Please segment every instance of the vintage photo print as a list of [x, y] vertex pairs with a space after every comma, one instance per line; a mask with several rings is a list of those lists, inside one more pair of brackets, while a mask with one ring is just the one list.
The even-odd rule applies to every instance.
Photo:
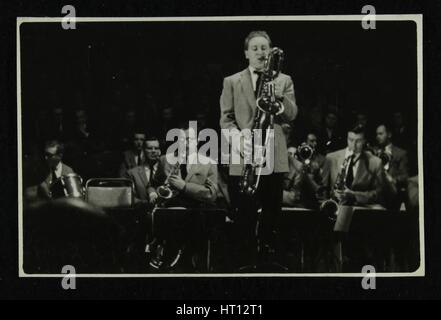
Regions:
[[425, 275], [422, 133], [422, 15], [275, 16], [148, 18], [78, 18], [69, 14], [63, 18], [17, 18], [17, 113], [19, 200], [19, 268], [19, 277], [60, 277], [70, 273], [80, 277], [354, 277], [371, 273], [386, 277], [412, 277]]

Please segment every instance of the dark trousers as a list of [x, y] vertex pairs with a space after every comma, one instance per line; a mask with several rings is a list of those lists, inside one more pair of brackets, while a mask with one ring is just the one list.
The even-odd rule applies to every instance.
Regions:
[[274, 173], [270, 175], [262, 176], [258, 190], [255, 196], [251, 198], [245, 195], [241, 194], [239, 188], [240, 176], [230, 176], [228, 187], [232, 207], [236, 210], [234, 217], [236, 251], [238, 251], [238, 256], [247, 260], [254, 259], [256, 248], [256, 230], [258, 214], [258, 209], [261, 205], [262, 209], [259, 221], [259, 227], [257, 231], [257, 235], [260, 242], [264, 244], [274, 245], [274, 234], [280, 214], [283, 195], [283, 173]]

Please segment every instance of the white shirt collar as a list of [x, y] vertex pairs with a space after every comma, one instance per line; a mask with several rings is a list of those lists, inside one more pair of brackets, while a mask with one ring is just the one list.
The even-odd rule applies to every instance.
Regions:
[[392, 143], [388, 143], [390, 144], [386, 145], [384, 150], [388, 153], [392, 154]]
[[354, 155], [356, 155], [354, 157], [354, 161], [358, 160], [359, 156], [360, 158], [361, 153], [355, 154], [354, 153], [353, 151], [349, 150], [349, 148], [346, 148], [345, 153], [345, 159], [346, 159], [351, 156]]

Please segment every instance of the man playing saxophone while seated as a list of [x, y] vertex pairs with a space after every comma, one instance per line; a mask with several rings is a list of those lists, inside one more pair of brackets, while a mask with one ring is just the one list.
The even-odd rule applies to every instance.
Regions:
[[180, 155], [177, 163], [169, 163], [167, 155], [160, 157], [157, 170], [154, 179], [154, 186], [156, 186], [157, 195], [159, 198], [155, 201], [161, 201], [161, 195], [158, 189], [166, 184], [173, 194], [167, 206], [172, 205], [180, 205], [186, 207], [194, 205], [198, 206], [205, 205], [211, 205], [215, 203], [217, 192], [218, 174], [217, 167], [214, 161], [196, 152], [190, 153], [190, 143], [197, 143], [196, 133], [190, 128], [185, 130], [185, 137], [180, 138], [185, 140], [185, 155]]
[[[385, 184], [385, 176], [382, 164], [379, 158], [364, 150], [366, 140], [363, 126], [357, 126], [347, 132], [347, 148], [330, 153], [326, 157], [323, 169], [323, 185], [330, 193], [331, 197], [337, 199], [340, 204], [353, 205], [366, 205], [380, 203], [384, 200], [383, 196], [383, 192]], [[335, 186], [337, 178], [342, 178], [343, 184], [341, 189], [335, 189]]]

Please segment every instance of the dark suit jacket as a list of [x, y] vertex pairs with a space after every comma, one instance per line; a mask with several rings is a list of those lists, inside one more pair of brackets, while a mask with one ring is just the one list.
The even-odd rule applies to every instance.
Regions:
[[301, 197], [303, 178], [303, 164], [292, 156], [288, 156], [290, 172], [284, 174], [283, 199], [283, 205], [289, 206], [293, 206], [300, 203]]
[[[185, 179], [186, 183], [186, 187], [183, 196], [196, 201], [215, 203], [217, 193], [218, 175], [216, 164], [210, 163], [208, 164], [191, 164]], [[158, 168], [154, 178], [154, 186], [157, 187], [164, 184], [165, 181], [170, 172], [174, 169], [174, 165], [169, 164], [166, 158], [166, 154], [160, 157]]]
[[407, 153], [405, 150], [393, 145], [392, 146], [391, 150], [392, 154], [392, 158], [391, 162], [389, 166], [389, 173], [392, 177], [396, 179], [398, 184], [406, 184], [408, 177], [408, 158]]
[[[47, 199], [51, 198], [51, 194], [50, 189], [52, 181], [51, 180], [52, 178], [51, 173], [46, 177], [46, 179], [40, 184], [39, 188], [39, 192], [42, 197]], [[74, 173], [73, 169], [63, 163], [62, 164], [61, 176], [69, 174]]]
[[[250, 129], [253, 125], [256, 109], [256, 99], [254, 93], [251, 76], [248, 68], [240, 72], [225, 78], [223, 85], [223, 90], [220, 99], [220, 112], [221, 110], [220, 125], [221, 129]], [[284, 98], [283, 102], [285, 109], [284, 113], [279, 116], [274, 127], [274, 172], [289, 172], [286, 140], [281, 127], [279, 123], [293, 121], [297, 114], [297, 106], [295, 101], [294, 86], [290, 76], [281, 73], [275, 80], [276, 87], [276, 91], [283, 93]], [[242, 175], [242, 164], [230, 165], [230, 175]]]
[[125, 177], [133, 181], [135, 186], [135, 197], [140, 200], [149, 200], [149, 195], [151, 192], [155, 192], [155, 188], [153, 186], [152, 181], [149, 180], [146, 174], [144, 166], [138, 166], [128, 170], [125, 174]]
[[[351, 189], [355, 192], [355, 196], [357, 204], [370, 204], [383, 202], [384, 198], [383, 194], [385, 183], [385, 175], [380, 158], [374, 156], [367, 152], [363, 152], [360, 157], [357, 171]], [[329, 189], [332, 193], [337, 176], [341, 172], [341, 167], [344, 161], [345, 153], [345, 149], [327, 154], [323, 170], [323, 185]]]
[[[136, 154], [135, 154], [133, 150], [128, 150], [123, 153], [123, 160], [120, 166], [119, 172], [119, 176], [121, 177], [125, 177], [128, 170], [133, 168], [137, 166], [135, 159]], [[144, 164], [145, 158], [144, 153], [143, 156], [141, 164], [142, 165]]]

